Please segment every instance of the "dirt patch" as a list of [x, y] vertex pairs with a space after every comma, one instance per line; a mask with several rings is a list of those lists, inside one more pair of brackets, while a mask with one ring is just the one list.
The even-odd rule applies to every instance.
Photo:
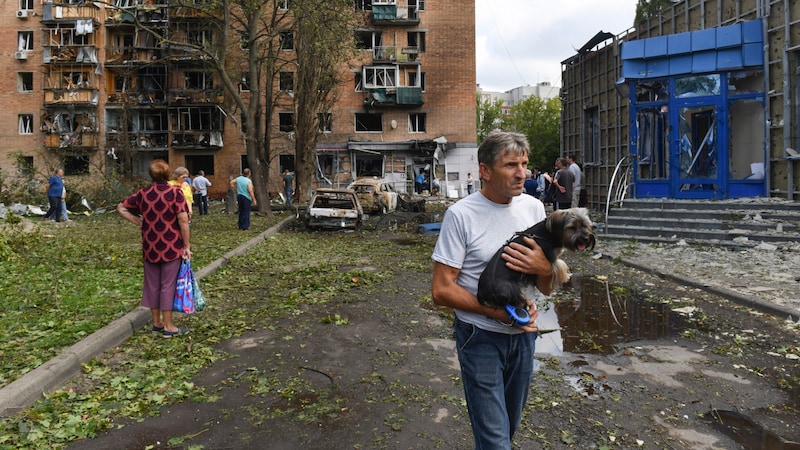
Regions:
[[[798, 417], [800, 363], [790, 356], [800, 353], [797, 330], [783, 320], [757, 313], [696, 289], [691, 289], [606, 260], [571, 254], [566, 257], [577, 279], [599, 281], [618, 297], [608, 307], [585, 302], [587, 288], [577, 282], [564, 288], [553, 299], [561, 330], [540, 336], [537, 366], [527, 412], [515, 440], [515, 448], [672, 448], [676, 449], [757, 448], [741, 442], [716, 426], [715, 411], [733, 411], [752, 420], [759, 436], [773, 435], [784, 441], [800, 440], [800, 421]], [[71, 444], [74, 449], [139, 449], [143, 448], [244, 449], [424, 448], [469, 449], [473, 444], [460, 381], [449, 314], [431, 307], [429, 271], [397, 270], [374, 284], [338, 294], [333, 302], [273, 321], [219, 345], [232, 356], [208, 368], [194, 381], [216, 395], [214, 403], [183, 403], [163, 408], [161, 416], [136, 423], [122, 421], [96, 438]], [[429, 252], [409, 252], [406, 258], [382, 254], [363, 255], [356, 263], [373, 271], [406, 264], [430, 267]], [[420, 245], [432, 250], [433, 241], [396, 231], [373, 230], [362, 234], [362, 239], [389, 240], [405, 250]], [[626, 336], [634, 325], [643, 327], [641, 335], [625, 340], [617, 323], [624, 324]], [[599, 318], [607, 324], [589, 332], [576, 326]], [[561, 350], [543, 353], [559, 334], [562, 340]], [[263, 286], [248, 286], [249, 291], [268, 290], [270, 277], [262, 278]], [[680, 314], [679, 326], [671, 327], [669, 318]], [[337, 235], [333, 233], [321, 237], [332, 243]], [[641, 320], [650, 313], [653, 321]]]

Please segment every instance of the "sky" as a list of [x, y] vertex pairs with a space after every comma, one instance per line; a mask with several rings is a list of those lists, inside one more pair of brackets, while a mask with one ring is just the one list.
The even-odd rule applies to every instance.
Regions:
[[575, 55], [580, 48], [601, 30], [617, 35], [632, 27], [637, 0], [476, 0], [476, 37], [477, 81], [483, 90], [504, 92], [516, 87], [546, 82], [561, 87], [561, 61]]

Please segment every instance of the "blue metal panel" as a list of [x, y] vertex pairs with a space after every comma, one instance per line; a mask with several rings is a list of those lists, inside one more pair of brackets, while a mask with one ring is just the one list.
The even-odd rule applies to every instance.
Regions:
[[627, 60], [634, 59], [643, 58], [645, 53], [645, 40], [636, 40], [634, 41], [628, 41], [623, 43], [622, 48], [621, 55], [623, 60]]
[[716, 47], [720, 49], [729, 47], [740, 46], [742, 43], [742, 30], [741, 23], [720, 27], [716, 28]]
[[711, 72], [715, 71], [716, 65], [716, 52], [712, 51], [708, 51], [704, 52], [697, 52], [692, 55], [692, 73], [700, 73]]
[[692, 50], [696, 52], [698, 51], [709, 50], [716, 48], [716, 30], [713, 28], [710, 29], [700, 30], [692, 32]]
[[669, 59], [665, 57], [661, 58], [647, 60], [647, 69], [648, 77], [663, 77], [669, 75]]
[[761, 20], [753, 20], [753, 21], [742, 22], [742, 27], [743, 41], [745, 44], [750, 43], [759, 43], [763, 44], [764, 39], [763, 36], [763, 32]]
[[667, 54], [667, 36], [660, 36], [651, 38], [645, 40], [645, 57], [650, 58], [666, 56]]
[[636, 59], [638, 60], [625, 61], [623, 65], [622, 76], [626, 79], [632, 79], [647, 78], [647, 66], [644, 60], [640, 59]]
[[742, 53], [739, 47], [736, 48], [719, 50], [717, 53], [717, 70], [728, 70], [739, 69], [743, 67], [743, 60]]
[[764, 56], [763, 43], [759, 42], [760, 43], [747, 43], [743, 45], [743, 65], [747, 67], [758, 66], [763, 66], [764, 62]]
[[667, 36], [668, 40], [668, 51], [670, 55], [678, 55], [691, 52], [691, 32], [685, 32], [683, 33], [675, 34]]
[[684, 74], [691, 73], [692, 69], [692, 59], [693, 59], [691, 54], [687, 54], [683, 55], [675, 56], [669, 59], [669, 75], [679, 75]]

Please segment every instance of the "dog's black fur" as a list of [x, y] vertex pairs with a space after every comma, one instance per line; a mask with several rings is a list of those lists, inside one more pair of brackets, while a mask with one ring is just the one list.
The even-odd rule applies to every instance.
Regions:
[[552, 288], [558, 288], [569, 279], [569, 267], [559, 257], [565, 248], [574, 251], [594, 249], [595, 237], [592, 231], [592, 223], [585, 208], [573, 208], [554, 211], [544, 220], [524, 231], [516, 234], [493, 255], [480, 277], [477, 296], [480, 303], [489, 306], [502, 308], [509, 304], [518, 307], [527, 308], [527, 300], [524, 295], [523, 287], [530, 285], [536, 286], [537, 276], [510, 270], [501, 256], [506, 246], [512, 243], [525, 244], [523, 237], [533, 238], [542, 249], [545, 255], [552, 265]]

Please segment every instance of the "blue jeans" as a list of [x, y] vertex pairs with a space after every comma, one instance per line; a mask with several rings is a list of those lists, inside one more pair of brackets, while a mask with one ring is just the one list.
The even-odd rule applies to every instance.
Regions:
[[251, 207], [252, 201], [243, 195], [237, 195], [238, 211], [238, 228], [241, 230], [247, 230], [250, 225], [250, 221]]
[[290, 186], [289, 188], [285, 188], [286, 204], [288, 206], [292, 206], [292, 189]]
[[456, 346], [460, 363], [463, 385], [475, 442], [475, 449], [511, 449], [511, 440], [521, 420], [522, 413], [527, 401], [534, 365], [534, 355], [537, 333], [527, 333], [511, 335], [489, 332], [456, 319], [455, 326]]

